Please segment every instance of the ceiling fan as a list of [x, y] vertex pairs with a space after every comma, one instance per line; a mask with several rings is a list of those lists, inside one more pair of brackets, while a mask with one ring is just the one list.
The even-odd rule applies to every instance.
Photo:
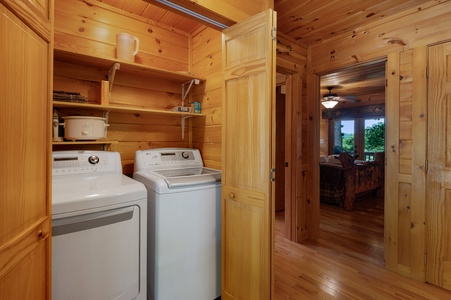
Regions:
[[332, 93], [334, 86], [329, 86], [326, 88], [330, 91], [329, 92], [328, 94], [324, 94], [321, 103], [327, 108], [332, 108], [339, 102], [352, 102], [357, 103], [361, 101], [361, 100], [356, 98], [356, 97], [351, 95], [347, 96], [339, 96], [335, 93]]

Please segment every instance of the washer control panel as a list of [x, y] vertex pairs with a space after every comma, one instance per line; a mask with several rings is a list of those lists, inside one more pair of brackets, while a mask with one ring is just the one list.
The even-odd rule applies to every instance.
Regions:
[[115, 172], [122, 173], [122, 167], [120, 159], [120, 154], [116, 152], [98, 151], [54, 151], [52, 154], [52, 175], [64, 175], [83, 174], [105, 172]]
[[200, 153], [198, 149], [172, 148], [161, 148], [159, 149], [153, 149], [137, 151], [135, 158], [135, 171], [146, 169], [156, 170], [157, 169], [162, 169], [196, 167], [203, 167], [203, 162]]

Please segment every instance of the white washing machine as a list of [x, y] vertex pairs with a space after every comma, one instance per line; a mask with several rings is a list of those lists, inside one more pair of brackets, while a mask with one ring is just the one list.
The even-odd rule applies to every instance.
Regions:
[[203, 167], [203, 162], [199, 150], [174, 148], [141, 150], [136, 152], [134, 179], [144, 183], [148, 192], [148, 297], [153, 300], [183, 299], [188, 300], [212, 300], [218, 298], [221, 292], [221, 184], [221, 171]]
[[122, 174], [120, 154], [116, 152], [92, 151], [54, 151], [53, 155], [52, 180], [53, 191], [52, 208], [52, 299], [59, 300], [78, 299], [90, 299], [145, 300], [147, 291], [146, 283], [147, 211], [147, 191], [143, 184]]

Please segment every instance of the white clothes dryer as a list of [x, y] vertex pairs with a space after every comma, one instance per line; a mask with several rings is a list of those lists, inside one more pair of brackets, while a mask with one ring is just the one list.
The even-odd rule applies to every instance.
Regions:
[[148, 295], [151, 300], [181, 299], [188, 300], [212, 300], [221, 296], [221, 171], [204, 167], [199, 150], [180, 148], [161, 148], [137, 151], [135, 157], [135, 171], [133, 178], [145, 184], [148, 191]]
[[65, 299], [145, 300], [147, 292], [146, 264], [147, 230], [147, 191], [143, 184], [122, 174], [120, 154], [116, 152], [92, 151], [55, 151], [52, 155], [52, 197], [52, 299], [59, 300]]

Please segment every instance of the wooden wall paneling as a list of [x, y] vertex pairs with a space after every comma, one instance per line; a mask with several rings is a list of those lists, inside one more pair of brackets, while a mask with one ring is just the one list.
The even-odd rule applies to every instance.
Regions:
[[400, 120], [407, 123], [411, 122], [412, 118], [412, 105], [411, 101], [405, 101], [407, 100], [411, 100], [412, 98], [412, 93], [406, 92], [404, 88], [403, 90], [403, 85], [401, 85], [400, 88], [402, 95], [405, 95], [402, 97], [400, 97]]
[[[424, 175], [420, 172], [424, 169], [425, 153], [425, 97], [426, 85], [423, 81], [425, 52], [417, 48], [449, 38], [445, 33], [451, 29], [450, 17], [451, 5], [428, 2], [420, 5], [418, 10], [392, 17], [387, 21], [380, 20], [320, 42], [310, 47], [312, 65], [309, 71], [319, 74], [355, 63], [388, 55], [393, 73], [387, 72], [389, 86], [386, 91], [386, 126], [387, 130], [386, 151], [387, 170], [385, 195], [386, 211], [385, 224], [387, 269], [418, 279], [424, 278], [424, 203]], [[410, 228], [398, 223], [398, 201], [400, 196], [398, 183], [401, 187], [411, 186]], [[399, 235], [410, 235], [410, 265], [405, 265], [406, 261], [398, 264], [399, 255], [398, 240]], [[317, 92], [309, 91], [308, 97]]]
[[387, 269], [397, 272], [399, 259], [398, 253], [399, 249], [399, 221], [398, 217], [399, 199], [399, 187], [396, 179], [399, 172], [399, 141], [400, 137], [399, 118], [399, 75], [400, 57], [399, 53], [393, 53], [388, 55], [387, 60], [386, 76], [387, 82], [386, 93], [387, 97], [386, 104], [386, 149], [385, 153], [386, 161], [386, 167], [385, 174], [394, 174], [385, 178], [385, 204], [384, 208], [385, 232], [385, 249], [386, 265]]
[[[125, 72], [119, 69], [116, 73], [115, 80], [112, 89], [112, 97], [109, 101], [110, 105], [124, 105], [137, 107], [163, 110], [172, 108], [181, 104], [181, 84], [167, 81], [163, 79], [146, 77], [139, 74]], [[54, 74], [54, 89], [74, 92], [78, 92], [82, 95], [88, 97], [88, 103], [96, 104], [100, 104], [101, 80], [107, 79], [108, 70], [95, 67], [60, 61], [55, 61]], [[184, 104], [189, 106], [189, 102]]]
[[200, 129], [193, 132], [193, 140], [196, 141], [202, 141], [205, 143], [221, 143], [221, 126], [219, 125], [215, 125], [213, 126], [208, 126], [204, 127], [204, 131], [199, 128]]
[[[399, 82], [399, 124], [400, 130], [399, 139], [399, 174], [411, 174], [412, 156], [412, 93], [412, 52], [411, 50], [406, 49], [400, 53]], [[402, 227], [400, 230], [400, 236], [410, 235], [410, 230], [406, 231], [404, 230], [408, 227]], [[400, 206], [400, 213], [404, 209]], [[402, 221], [400, 219], [400, 226], [402, 226]], [[400, 253], [400, 260], [402, 256]], [[399, 201], [402, 201], [401, 197]], [[405, 273], [406, 268], [404, 268]]]
[[281, 33], [277, 33], [277, 42], [283, 45], [283, 48], [288, 48], [292, 50], [288, 52], [277, 51], [276, 58], [276, 68], [278, 73], [286, 75], [286, 110], [289, 115], [286, 119], [286, 151], [288, 167], [284, 172], [287, 180], [290, 182], [287, 188], [285, 206], [286, 230], [287, 238], [299, 242], [307, 237], [308, 218], [307, 217], [308, 187], [303, 166], [307, 157], [301, 154], [307, 149], [307, 124], [305, 121], [303, 110], [305, 110], [305, 95], [303, 81], [307, 66], [307, 47], [295, 40]]
[[279, 32], [277, 34], [277, 42], [287, 48], [292, 50], [288, 52], [284, 52], [280, 50], [277, 51], [277, 57], [276, 61], [277, 67], [277, 71], [288, 74], [294, 73], [298, 73], [302, 74], [306, 72], [307, 52], [307, 47], [301, 44], [297, 41]]
[[[451, 17], [451, 6], [444, 4], [438, 5], [432, 1], [422, 4], [421, 8], [408, 14], [404, 14], [390, 18], [390, 21], [369, 23], [368, 25], [330, 39], [325, 42], [311, 47], [314, 49], [312, 59], [316, 65], [325, 60], [329, 60], [329, 66], [323, 65], [330, 69], [334, 69], [334, 62], [346, 64], [351, 64], [357, 61], [365, 61], [369, 59], [368, 54], [373, 57], [383, 56], [387, 53], [395, 51], [405, 46], [414, 47], [431, 43], [444, 39], [449, 39], [449, 33], [445, 38], [446, 25]], [[319, 65], [314, 70], [320, 72]], [[325, 48], [326, 44], [331, 46]], [[437, 20], [442, 21], [439, 24]]]
[[426, 77], [427, 51], [426, 46], [414, 48], [412, 58], [413, 82], [412, 109], [412, 143], [415, 147], [412, 147], [412, 166], [411, 164], [412, 184], [411, 227], [410, 231], [413, 241], [415, 241], [415, 247], [411, 247], [411, 267], [410, 265], [411, 272], [410, 277], [421, 281], [425, 281], [424, 255], [426, 247], [425, 244], [425, 223], [426, 217], [425, 213], [426, 203], [426, 176], [425, 170], [427, 133], [427, 81]]
[[[408, 160], [410, 165], [411, 163], [413, 147], [413, 143], [412, 140], [401, 140], [400, 143], [399, 147], [400, 147], [399, 151], [400, 159]], [[404, 172], [402, 173], [410, 174], [410, 170], [409, 172]]]
[[[220, 31], [214, 29], [208, 28], [204, 28], [198, 32], [191, 38], [191, 42], [190, 49], [197, 51], [192, 51], [192, 65], [201, 64], [205, 64], [206, 57], [211, 59], [214, 55], [221, 54], [221, 49], [218, 49], [217, 44], [220, 44], [222, 39], [222, 35]], [[214, 68], [214, 70], [221, 70], [222, 63], [220, 58], [219, 60], [215, 59], [214, 61], [207, 60], [207, 65], [211, 64], [208, 68]], [[204, 76], [206, 72], [204, 70], [203, 74]]]
[[[294, 83], [293, 75], [286, 75], [284, 84], [285, 86], [285, 105], [284, 110], [285, 120], [283, 129], [276, 128], [276, 133], [284, 129], [284, 155], [285, 162], [288, 166], [284, 166], [283, 170], [279, 170], [280, 172], [284, 172], [284, 186], [285, 190], [284, 209], [285, 231], [285, 236], [291, 240], [296, 240], [296, 227], [297, 221], [294, 214], [296, 206], [296, 193], [295, 188], [297, 183], [293, 171], [295, 169], [296, 161], [296, 157], [293, 158], [294, 153], [296, 152], [295, 145], [296, 140], [292, 138], [294, 133], [297, 130], [292, 126], [293, 122], [293, 116], [295, 116], [295, 111], [293, 108], [293, 87]], [[278, 172], [277, 168], [275, 172]]]
[[411, 251], [412, 237], [410, 233], [411, 229], [411, 185], [410, 183], [400, 183], [398, 193], [398, 209], [397, 207], [398, 215], [398, 228], [399, 232], [398, 237], [398, 272], [405, 276], [410, 277], [411, 255]]
[[185, 72], [189, 71], [188, 50], [188, 37], [180, 31], [164, 29], [147, 19], [134, 15], [128, 14], [123, 11], [97, 1], [81, 1], [75, 0], [65, 1], [57, 0], [55, 8], [55, 48], [60, 49], [65, 49], [72, 52], [89, 54], [94, 56], [115, 59], [116, 33], [127, 32], [138, 37], [140, 41], [140, 49], [135, 58], [135, 62], [154, 67], [168, 70]]
[[[59, 54], [55, 66], [55, 89], [79, 92], [87, 95], [90, 103], [100, 104], [100, 81], [106, 79], [110, 65], [99, 66], [90, 66], [81, 59], [69, 62], [60, 58], [73, 52], [85, 55], [115, 60], [115, 34], [121, 32], [128, 32], [140, 38], [140, 50], [135, 61], [148, 67], [171, 71], [179, 71], [186, 75], [191, 68], [189, 47], [190, 35], [181, 31], [163, 26], [147, 19], [121, 10], [97, 1], [81, 1], [75, 0], [65, 1], [57, 0], [56, 10], [55, 45], [57, 49], [66, 50], [68, 54]], [[185, 126], [185, 137], [182, 141], [181, 116], [158, 116], [154, 114], [138, 113], [124, 113], [110, 112], [107, 139], [119, 141], [111, 146], [111, 150], [120, 152], [123, 164], [123, 172], [128, 175], [133, 174], [134, 154], [136, 150], [160, 147], [190, 147], [190, 119]], [[109, 105], [150, 109], [167, 110], [181, 104], [182, 85], [164, 77], [154, 76], [144, 70], [120, 68], [116, 73]], [[62, 115], [77, 114], [101, 116], [103, 111], [91, 111], [83, 109], [58, 109]], [[193, 87], [184, 105], [188, 106], [192, 94], [203, 94], [206, 82], [199, 86]], [[99, 148], [92, 145], [80, 148]]]
[[[361, 61], [366, 61], [376, 57], [384, 57], [388, 52], [401, 51], [403, 46], [405, 46], [404, 35], [408, 33], [405, 27], [412, 24], [412, 20], [408, 16], [401, 19], [396, 19], [396, 26], [392, 25], [395, 23], [388, 22], [380, 24], [378, 23], [371, 23], [364, 27], [328, 40], [322, 44], [312, 46], [312, 59], [315, 63], [315, 72], [321, 73], [320, 65], [324, 64], [323, 68], [334, 69], [338, 69], [340, 66], [352, 64]], [[400, 28], [397, 36], [391, 31]]]
[[417, 47], [435, 43], [438, 41], [442, 41], [449, 40], [449, 30], [448, 26], [451, 15], [451, 7], [448, 2], [446, 3], [433, 3], [436, 1], [431, 1], [432, 4], [441, 4], [439, 5], [435, 5], [425, 10], [423, 14], [416, 13], [415, 16], [416, 21], [415, 24], [411, 24], [411, 27], [403, 32], [403, 35], [409, 35], [408, 39], [410, 48], [417, 48]]
[[192, 37], [190, 48], [192, 60], [192, 73], [207, 79], [202, 88], [192, 93], [190, 101], [197, 101], [201, 103], [202, 114], [206, 114], [206, 118], [197, 118], [191, 120], [192, 128], [192, 147], [197, 148], [201, 151], [205, 165], [212, 168], [221, 169], [221, 163], [222, 159], [221, 155], [222, 135], [222, 41], [222, 35], [219, 31], [209, 28], [205, 28]]
[[[108, 138], [112, 140], [125, 141], [158, 141], [162, 142], [165, 141], [170, 142], [177, 141], [181, 140], [181, 126], [167, 126], [159, 124], [147, 124], [143, 125], [139, 124], [130, 124], [110, 123], [109, 126]], [[187, 129], [185, 126], [185, 134]]]
[[[319, 75], [312, 72], [312, 56], [311, 49], [310, 47], [308, 53], [307, 68], [308, 72], [306, 76], [306, 97], [302, 97], [303, 104], [301, 116], [302, 124], [302, 135], [306, 138], [304, 138], [301, 150], [301, 156], [303, 159], [302, 173], [304, 182], [311, 176], [309, 190], [302, 195], [305, 197], [304, 201], [310, 201], [306, 212], [309, 217], [306, 221], [309, 227], [305, 228], [307, 237], [315, 240], [319, 238], [319, 164], [319, 142], [320, 130], [319, 125], [320, 115], [320, 103], [318, 90], [320, 85], [320, 79]], [[316, 116], [312, 115], [315, 126], [312, 127], [308, 126], [309, 114], [308, 106], [312, 110], [316, 112]], [[313, 149], [310, 153], [311, 157], [308, 156], [307, 148]], [[308, 134], [312, 135], [309, 141], [307, 138]], [[306, 174], [307, 169], [310, 168], [310, 172]], [[317, 105], [318, 107], [311, 108], [311, 107]], [[309, 199], [306, 197], [312, 197]], [[311, 200], [316, 199], [316, 201]]]
[[[281, 92], [280, 89], [276, 89], [276, 99], [275, 108], [276, 112], [275, 121], [276, 130], [275, 143], [276, 143], [275, 150], [275, 169], [276, 175], [274, 199], [274, 211], [283, 211], [285, 208], [286, 190], [292, 185], [286, 186], [285, 184], [287, 180], [286, 176], [285, 176], [286, 153], [285, 149], [286, 145], [286, 106], [287, 100], [286, 94]], [[277, 88], [277, 82], [276, 85]]]
[[319, 222], [320, 210], [319, 195], [320, 191], [319, 182], [319, 159], [320, 147], [319, 143], [320, 129], [319, 125], [320, 111], [320, 96], [318, 93], [318, 88], [320, 85], [320, 77], [316, 74], [309, 73], [307, 80], [308, 92], [308, 97], [303, 99], [303, 109], [305, 106], [307, 114], [303, 121], [305, 138], [303, 138], [303, 143], [310, 146], [303, 150], [302, 155], [303, 159], [302, 160], [305, 165], [304, 169], [302, 173], [305, 178], [307, 187], [305, 200], [307, 205], [306, 209], [307, 221], [306, 219], [307, 231], [307, 238], [315, 240], [319, 238]]

